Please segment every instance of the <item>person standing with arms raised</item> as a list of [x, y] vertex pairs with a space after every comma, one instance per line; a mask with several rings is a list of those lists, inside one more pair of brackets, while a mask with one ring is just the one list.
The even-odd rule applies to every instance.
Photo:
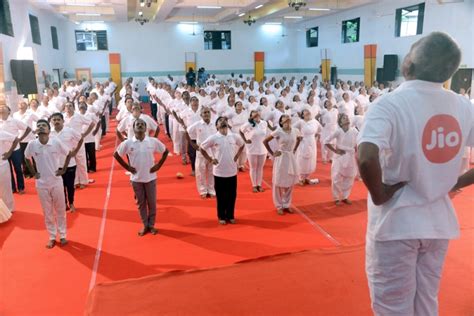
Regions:
[[[114, 154], [114, 157], [122, 167], [131, 173], [131, 182], [136, 197], [141, 219], [144, 227], [138, 233], [139, 236], [143, 236], [149, 232], [154, 235], [159, 231], [154, 227], [156, 216], [156, 173], [161, 167], [165, 161], [169, 152], [163, 143], [156, 138], [148, 136], [146, 122], [142, 118], [138, 118], [133, 122], [134, 136], [121, 143]], [[154, 152], [158, 152], [162, 154], [161, 159], [155, 164]], [[130, 162], [129, 164], [121, 157], [127, 155], [129, 158]]]
[[464, 146], [474, 146], [474, 109], [467, 99], [443, 88], [442, 84], [454, 74], [461, 62], [461, 51], [456, 42], [446, 33], [434, 32], [413, 44], [402, 65], [402, 72], [406, 80], [395, 91], [380, 98], [373, 104], [367, 114], [359, 138], [359, 157], [358, 162], [361, 176], [369, 191], [366, 255], [366, 268], [373, 310], [376, 315], [437, 315], [439, 284], [449, 240], [459, 237], [459, 227], [453, 206], [448, 195], [450, 191], [472, 184], [474, 180], [474, 168], [458, 178]]

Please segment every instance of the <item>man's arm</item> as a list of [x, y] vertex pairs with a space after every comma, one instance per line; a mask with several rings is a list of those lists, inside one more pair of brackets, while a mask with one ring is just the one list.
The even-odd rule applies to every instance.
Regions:
[[382, 182], [382, 171], [379, 159], [379, 149], [375, 144], [364, 142], [358, 146], [358, 165], [361, 177], [364, 183], [368, 189], [375, 205], [380, 205], [390, 200], [396, 191], [403, 187], [406, 183], [402, 182], [392, 185], [387, 185]]
[[113, 156], [122, 167], [126, 170], [134, 174], [137, 172], [135, 168], [131, 166], [126, 162], [123, 159], [118, 153], [119, 152], [114, 152], [114, 154]]
[[22, 136], [20, 137], [19, 142], [23, 141], [26, 136], [33, 130], [29, 127], [27, 127], [27, 128]]
[[2, 155], [2, 159], [4, 160], [8, 160], [11, 156], [14, 150], [20, 141], [20, 139], [19, 138], [15, 138], [15, 140], [13, 141], [11, 146], [9, 150]]
[[455, 191], [470, 185], [474, 184], [474, 168], [472, 168], [458, 178], [458, 180], [454, 187], [450, 190], [452, 191]]
[[153, 173], [158, 171], [164, 163], [167, 158], [167, 157], [169, 153], [168, 149], [166, 149], [158, 163], [153, 166], [150, 170], [150, 173]]

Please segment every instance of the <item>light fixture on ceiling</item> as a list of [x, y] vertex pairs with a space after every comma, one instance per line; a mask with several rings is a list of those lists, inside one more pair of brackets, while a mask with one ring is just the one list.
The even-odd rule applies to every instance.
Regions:
[[101, 16], [101, 14], [99, 13], [76, 13], [76, 16]]
[[251, 17], [251, 16], [250, 14], [246, 20], [243, 20], [244, 23], [250, 26], [256, 22], [256, 19]]
[[140, 0], [140, 7], [144, 7], [145, 5], [145, 0]]
[[279, 22], [266, 22], [265, 25], [280, 25], [283, 23]]
[[188, 21], [181, 21], [183, 22], [179, 22], [179, 24], [196, 24], [199, 22], [192, 21], [194, 22]]
[[303, 0], [289, 0], [288, 2], [288, 6], [295, 9], [297, 11], [302, 7], [306, 6], [306, 2]]
[[223, 7], [219, 6], [197, 6], [198, 9], [220, 9]]
[[257, 6], [256, 5], [255, 9], [259, 9], [259, 8], [263, 7], [263, 4], [261, 4]]
[[149, 22], [149, 19], [145, 18], [144, 18], [140, 16], [141, 17], [137, 17], [135, 20], [135, 22], [139, 23], [140, 25], [144, 25], [144, 24]]
[[304, 17], [300, 16], [284, 16], [285, 19], [301, 19]]
[[245, 15], [245, 13], [239, 13], [238, 16], [241, 17]]
[[308, 8], [308, 10], [313, 11], [329, 11], [332, 9], [326, 8]]

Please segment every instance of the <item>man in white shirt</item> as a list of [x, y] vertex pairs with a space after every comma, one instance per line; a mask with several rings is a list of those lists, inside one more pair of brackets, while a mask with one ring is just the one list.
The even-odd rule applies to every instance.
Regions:
[[474, 110], [466, 99], [442, 88], [442, 84], [450, 78], [458, 67], [461, 59], [461, 51], [455, 41], [445, 33], [435, 32], [417, 41], [411, 48], [402, 65], [402, 72], [406, 80], [397, 90], [378, 99], [367, 114], [359, 139], [359, 164], [360, 174], [370, 193], [368, 200], [368, 219], [366, 254], [366, 269], [373, 309], [376, 315], [438, 315], [438, 292], [442, 269], [449, 240], [459, 236], [459, 229], [455, 213], [448, 194], [452, 190], [474, 183], [474, 172], [469, 171], [458, 179], [464, 146], [474, 146]]
[[[168, 152], [164, 144], [155, 138], [151, 138], [147, 136], [147, 123], [142, 119], [138, 118], [133, 122], [134, 136], [121, 143], [114, 154], [114, 157], [124, 169], [131, 173], [131, 180], [133, 189], [136, 197], [141, 219], [144, 226], [138, 233], [139, 237], [149, 232], [154, 235], [159, 231], [154, 227], [156, 216], [156, 173], [161, 167], [167, 158]], [[158, 163], [155, 164], [154, 153], [160, 152], [162, 156]], [[123, 160], [122, 156], [127, 155], [130, 161], [129, 164]]]
[[[75, 179], [77, 166], [75, 157], [82, 145], [85, 137], [80, 132], [80, 130], [73, 130], [72, 128], [64, 126], [64, 116], [60, 113], [54, 113], [51, 117], [51, 122], [54, 127], [49, 136], [58, 138], [60, 142], [64, 144], [69, 151], [73, 152], [64, 174], [62, 176], [66, 201], [66, 209], [70, 209], [71, 212], [75, 212], [74, 197], [75, 199]], [[66, 154], [59, 154], [60, 158], [60, 165], [66, 160]]]
[[[67, 244], [66, 233], [66, 209], [63, 182], [61, 177], [65, 172], [70, 160], [72, 154], [69, 151], [67, 147], [56, 138], [49, 138], [50, 126], [47, 120], [40, 119], [37, 123], [37, 132], [38, 138], [30, 142], [25, 151], [25, 156], [28, 160], [27, 164], [36, 180], [36, 188], [42, 206], [45, 219], [45, 223], [49, 234], [49, 243], [45, 246], [49, 249], [54, 247], [56, 243], [56, 236], [59, 232], [61, 246]], [[63, 165], [60, 164], [60, 156], [66, 155]], [[34, 158], [34, 163], [30, 160]]]
[[157, 124], [151, 117], [147, 115], [142, 113], [142, 106], [138, 103], [133, 103], [131, 115], [129, 115], [120, 122], [117, 128], [116, 132], [117, 136], [121, 142], [125, 140], [124, 133], [125, 133], [127, 138], [129, 139], [133, 138], [134, 134], [134, 124], [137, 119], [141, 119], [145, 121], [147, 130], [147, 136], [150, 132], [154, 133], [153, 137], [157, 137], [159, 132], [159, 128]]
[[215, 197], [214, 178], [212, 171], [212, 164], [206, 160], [200, 151], [198, 151], [200, 145], [209, 137], [217, 132], [215, 125], [211, 121], [211, 112], [209, 108], [205, 107], [201, 107], [201, 114], [202, 120], [194, 123], [186, 127], [187, 124], [184, 125], [187, 135], [188, 141], [195, 151], [197, 151], [195, 161], [195, 171], [196, 183], [198, 192], [203, 199]]

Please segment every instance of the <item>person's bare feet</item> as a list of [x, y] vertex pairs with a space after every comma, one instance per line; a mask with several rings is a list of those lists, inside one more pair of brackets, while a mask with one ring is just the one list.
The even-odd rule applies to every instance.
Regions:
[[60, 245], [63, 246], [67, 245], [68, 244], [68, 240], [65, 238], [61, 238], [60, 241]]
[[265, 190], [260, 186], [257, 187], [258, 192], [265, 192]]
[[283, 209], [279, 209], [281, 208], [277, 209], [277, 214], [282, 215], [284, 215], [284, 213]]
[[337, 206], [341, 205], [341, 201], [340, 200], [336, 200], [335, 203]]
[[49, 240], [49, 241], [46, 246], [47, 249], [52, 249], [56, 244], [56, 240]]
[[70, 212], [73, 213], [77, 210], [76, 209], [74, 205], [72, 204], [70, 204]]
[[149, 231], [152, 235], [156, 235], [158, 232], [158, 230], [157, 229], [153, 227], [149, 227], [148, 229]]

